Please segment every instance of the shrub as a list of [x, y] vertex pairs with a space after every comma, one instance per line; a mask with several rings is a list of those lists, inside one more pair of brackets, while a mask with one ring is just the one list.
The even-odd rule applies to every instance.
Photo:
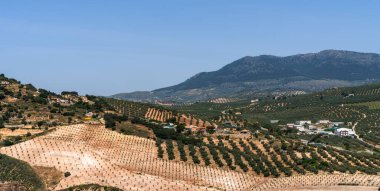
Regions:
[[70, 172], [69, 172], [65, 172], [64, 175], [66, 178], [72, 175], [71, 174]]
[[13, 142], [7, 139], [6, 139], [2, 141], [2, 145], [6, 146], [10, 146], [14, 144]]

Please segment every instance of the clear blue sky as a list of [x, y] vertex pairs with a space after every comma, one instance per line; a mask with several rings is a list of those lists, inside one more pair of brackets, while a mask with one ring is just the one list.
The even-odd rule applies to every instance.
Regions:
[[150, 90], [180, 83], [200, 71], [213, 71], [241, 57], [249, 55], [271, 54], [283, 56], [299, 53], [317, 52], [324, 49], [340, 49], [380, 53], [380, 0], [264, 0], [260, 1], [248, 0], [128, 0], [66, 0], [62, 1], [44, 0], [10, 0], [0, 2], [0, 72], [26, 83], [32, 83], [39, 87], [58, 92], [65, 90], [76, 90], [83, 94], [108, 95], [115, 93], [139, 90]]

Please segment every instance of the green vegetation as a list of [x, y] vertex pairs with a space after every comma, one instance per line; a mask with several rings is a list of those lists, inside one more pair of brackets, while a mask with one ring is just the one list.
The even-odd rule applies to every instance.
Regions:
[[[353, 173], [358, 171], [368, 174], [377, 174], [380, 170], [380, 155], [376, 154], [363, 153], [341, 150], [331, 147], [319, 147], [304, 145], [297, 141], [273, 140], [260, 141], [246, 140], [231, 140], [217, 139], [215, 144], [213, 139], [209, 137], [207, 142], [198, 144], [198, 151], [193, 144], [187, 145], [190, 153], [186, 157], [191, 157], [193, 163], [199, 165], [203, 164], [198, 156], [201, 156], [206, 166], [213, 164], [222, 167], [226, 164], [229, 169], [244, 172], [252, 172], [266, 177], [270, 176], [274, 177], [285, 176], [290, 176], [294, 174], [299, 174], [312, 173], [317, 174], [321, 172], [331, 173], [335, 171], [345, 173]], [[174, 161], [175, 157], [171, 150], [172, 141], [167, 141], [166, 143], [168, 150], [168, 158]], [[181, 156], [181, 161], [187, 161], [182, 159], [186, 156]]]
[[163, 150], [162, 145], [163, 141], [160, 139], [156, 139], [156, 146], [158, 149], [158, 158], [163, 158], [164, 151]]
[[61, 190], [62, 191], [85, 191], [89, 190], [96, 191], [122, 191], [121, 189], [113, 187], [103, 186], [96, 184], [88, 184], [86, 185], [82, 185], [76, 186]]
[[371, 110], [380, 110], [380, 101], [373, 101], [371, 102], [367, 102], [352, 104], [349, 106], [360, 106], [358, 107], [362, 106], [366, 107]]
[[16, 182], [21, 185], [25, 187], [29, 190], [44, 190], [44, 185], [42, 181], [30, 166], [26, 163], [5, 155], [1, 154], [0, 155], [0, 182]]
[[127, 116], [131, 117], [144, 118], [146, 113], [147, 112], [150, 105], [141, 103], [133, 102], [122, 100], [112, 99], [107, 98], [103, 99], [115, 110]]

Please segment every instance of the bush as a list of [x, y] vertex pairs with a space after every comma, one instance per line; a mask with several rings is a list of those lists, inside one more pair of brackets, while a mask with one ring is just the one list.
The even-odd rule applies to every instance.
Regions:
[[0, 181], [3, 182], [16, 182], [21, 185], [25, 186], [27, 189], [25, 190], [46, 190], [42, 181], [30, 166], [26, 163], [8, 156], [0, 154]]
[[2, 119], [0, 119], [0, 128], [4, 128], [4, 124]]
[[66, 178], [72, 175], [71, 174], [70, 172], [69, 172], [65, 172], [64, 175]]
[[7, 139], [6, 139], [2, 141], [2, 145], [7, 146], [12, 146], [14, 143], [11, 141]]
[[13, 139], [17, 142], [22, 140], [22, 137], [20, 136], [17, 136]]

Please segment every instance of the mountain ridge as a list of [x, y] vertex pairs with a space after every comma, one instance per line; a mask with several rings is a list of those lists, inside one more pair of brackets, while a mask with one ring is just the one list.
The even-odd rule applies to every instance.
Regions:
[[[189, 101], [206, 100], [212, 98], [226, 96], [224, 97], [234, 96], [239, 92], [245, 92], [242, 94], [253, 94], [263, 92], [297, 90], [302, 90], [308, 92], [313, 91], [317, 91], [333, 87], [348, 86], [359, 85], [379, 81], [380, 77], [380, 55], [375, 53], [363, 53], [351, 51], [339, 50], [334, 50], [330, 49], [321, 51], [317, 53], [298, 54], [284, 57], [268, 55], [253, 56], [245, 56], [215, 71], [198, 73], [183, 82], [173, 86], [157, 89], [143, 95], [145, 101], [161, 100], [185, 102]], [[140, 101], [135, 92], [127, 94], [119, 94], [111, 97], [122, 99], [129, 99], [135, 101]], [[305, 84], [298, 87], [294, 84]]]

